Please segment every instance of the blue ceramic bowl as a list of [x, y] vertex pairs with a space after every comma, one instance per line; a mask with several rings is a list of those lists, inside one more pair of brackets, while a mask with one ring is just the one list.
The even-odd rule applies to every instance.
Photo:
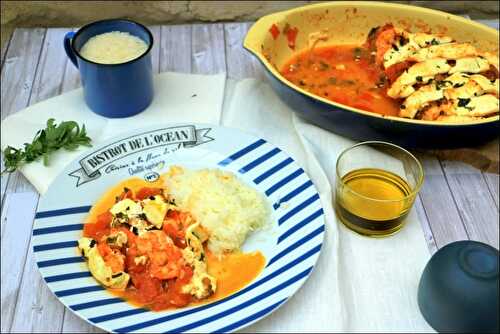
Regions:
[[472, 241], [458, 241], [447, 245], [435, 253], [424, 269], [418, 288], [418, 303], [422, 314], [429, 324], [439, 332], [456, 332], [469, 333], [490, 332], [499, 333], [499, 252], [494, 248], [483, 243]]
[[[466, 19], [446, 13], [419, 7], [379, 2], [359, 2], [335, 1], [296, 8], [263, 17], [252, 26], [244, 39], [244, 47], [256, 57], [263, 65], [272, 87], [279, 96], [298, 115], [314, 124], [351, 139], [366, 141], [370, 140], [387, 141], [408, 147], [445, 148], [469, 146], [487, 141], [497, 137], [500, 131], [500, 117], [496, 116], [472, 122], [459, 124], [416, 120], [381, 115], [337, 103], [311, 93], [287, 81], [280, 73], [283, 66], [296, 52], [309, 48], [312, 34], [320, 33], [327, 38], [323, 41], [318, 41], [317, 46], [341, 44], [363, 44], [369, 29], [390, 22], [415, 30], [425, 25], [433, 31], [444, 31], [457, 40], [472, 42], [480, 50], [498, 50], [499, 36], [498, 31]], [[287, 28], [298, 29], [295, 48], [289, 47], [287, 37], [283, 32]], [[275, 38], [269, 30], [275, 24], [281, 33]]]

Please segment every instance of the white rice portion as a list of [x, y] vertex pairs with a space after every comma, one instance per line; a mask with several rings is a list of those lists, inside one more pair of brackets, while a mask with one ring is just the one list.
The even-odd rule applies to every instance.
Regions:
[[208, 247], [211, 252], [218, 255], [228, 252], [239, 250], [250, 232], [263, 227], [269, 222], [269, 209], [267, 203], [262, 195], [239, 180], [233, 173], [216, 169], [204, 169], [192, 171], [178, 166], [172, 166], [165, 176], [167, 190], [175, 199], [176, 204], [182, 210], [190, 212], [199, 223], [209, 232]]
[[140, 56], [147, 50], [148, 46], [143, 40], [126, 32], [114, 31], [92, 36], [83, 46], [80, 51], [81, 56], [88, 60], [98, 63], [105, 64], [117, 64], [126, 62], [134, 59]]

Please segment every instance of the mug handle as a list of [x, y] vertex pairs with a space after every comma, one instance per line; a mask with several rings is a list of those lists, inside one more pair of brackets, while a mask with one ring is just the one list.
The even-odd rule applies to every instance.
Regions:
[[74, 53], [71, 45], [71, 41], [75, 34], [75, 32], [68, 32], [64, 37], [64, 48], [66, 53], [68, 57], [74, 65], [74, 66], [78, 68], [78, 65], [76, 57]]

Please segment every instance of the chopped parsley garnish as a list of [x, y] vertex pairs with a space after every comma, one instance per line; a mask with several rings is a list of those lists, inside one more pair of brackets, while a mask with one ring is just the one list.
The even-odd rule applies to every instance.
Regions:
[[452, 82], [447, 80], [443, 80], [441, 81], [437, 81], [436, 84], [436, 88], [437, 90], [441, 90], [441, 89], [446, 87], [447, 85], [452, 83]]
[[406, 105], [402, 104], [400, 107], [400, 109], [406, 109]]
[[106, 241], [108, 244], [112, 244], [116, 243], [117, 239], [117, 236], [108, 236], [106, 240]]
[[417, 82], [422, 82], [423, 80], [422, 76], [417, 76], [416, 79]]
[[346, 85], [354, 85], [355, 83], [355, 81], [353, 80], [343, 80], [342, 79], [341, 84]]
[[430, 42], [431, 45], [438, 45], [439, 43], [434, 37]]
[[328, 79], [328, 83], [334, 85], [338, 84], [337, 83], [337, 78], [333, 77], [329, 77]]
[[69, 151], [74, 151], [80, 146], [92, 146], [90, 137], [87, 136], [85, 125], [79, 126], [75, 121], [64, 121], [56, 125], [54, 118], [49, 118], [46, 124], [46, 128], [38, 131], [35, 135], [31, 143], [25, 143], [23, 148], [15, 148], [8, 145], [3, 151], [5, 162], [5, 168], [2, 173], [6, 172], [10, 173], [15, 171], [24, 164], [33, 162], [42, 159], [44, 167], [49, 165], [49, 158], [52, 153], [63, 148]]
[[357, 47], [353, 49], [354, 58], [356, 59], [360, 59], [362, 54], [362, 49], [358, 47]]
[[465, 85], [465, 83], [461, 82], [463, 83], [455, 83], [453, 86], [453, 88], [457, 88], [461, 87]]
[[96, 245], [96, 241], [93, 239], [92, 239], [89, 244], [90, 249], [91, 248], [95, 246]]
[[458, 98], [458, 107], [466, 107], [469, 103], [472, 100], [469, 98]]
[[399, 42], [400, 46], [403, 46], [405, 45], [410, 41], [402, 36], [399, 36]]
[[325, 70], [329, 69], [330, 66], [328, 66], [330, 65], [320, 60], [320, 70]]
[[376, 87], [379, 88], [383, 87], [387, 82], [387, 79], [385, 75], [380, 75], [379, 78], [378, 82], [376, 83]]

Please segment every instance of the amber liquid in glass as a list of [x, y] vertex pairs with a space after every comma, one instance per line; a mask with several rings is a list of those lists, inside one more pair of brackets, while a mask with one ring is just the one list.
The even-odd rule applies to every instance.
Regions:
[[414, 196], [408, 196], [412, 193], [411, 188], [407, 182], [399, 176], [391, 172], [379, 169], [366, 168], [354, 170], [345, 175], [342, 179], [342, 183], [337, 183], [336, 204], [336, 209], [339, 216], [343, 223], [351, 229], [361, 234], [369, 236], [386, 236], [396, 233], [402, 227], [404, 220], [413, 204]]

